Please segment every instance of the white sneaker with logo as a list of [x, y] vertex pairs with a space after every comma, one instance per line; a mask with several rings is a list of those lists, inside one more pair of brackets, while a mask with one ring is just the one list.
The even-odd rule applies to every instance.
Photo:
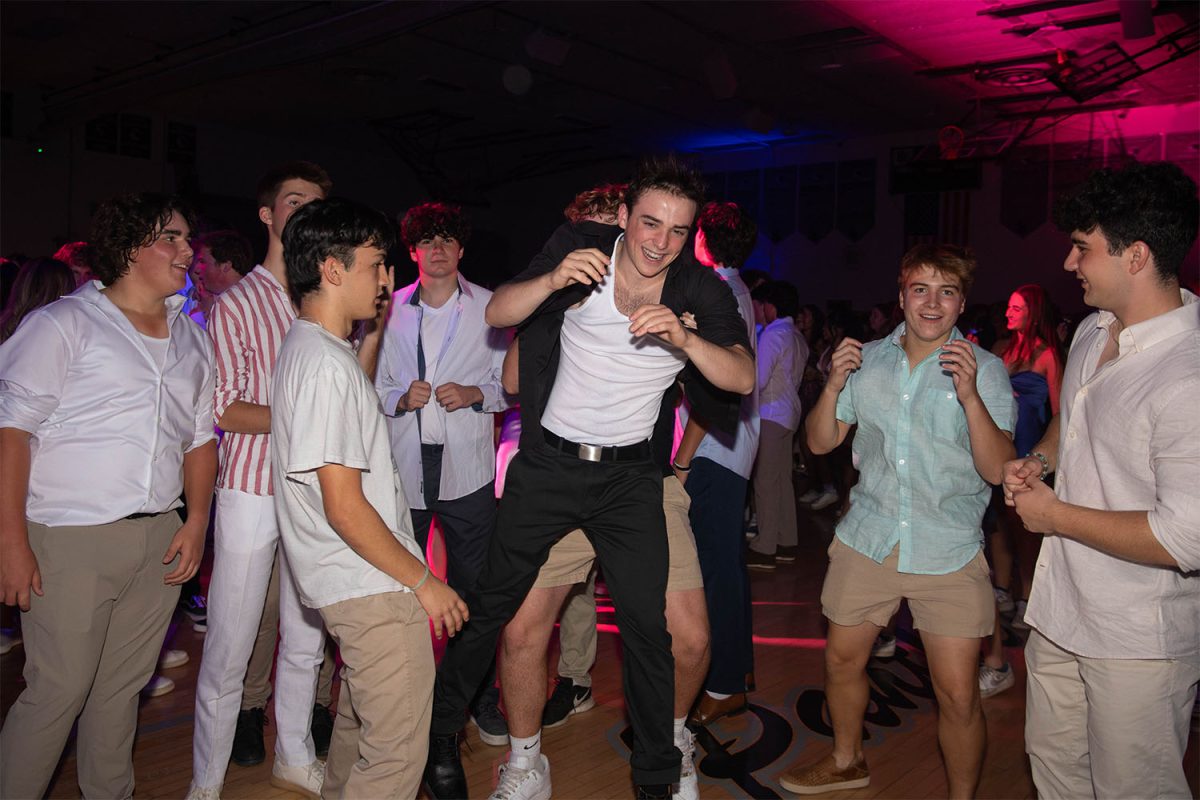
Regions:
[[685, 728], [681, 739], [677, 739], [675, 743], [682, 753], [680, 779], [676, 789], [672, 794], [672, 800], [699, 800], [698, 779], [695, 764], [695, 738], [693, 733]]
[[514, 765], [519, 759], [510, 752], [508, 761], [499, 767], [497, 786], [487, 800], [551, 800], [551, 784], [549, 763], [545, 755], [538, 755], [530, 767], [524, 768]]

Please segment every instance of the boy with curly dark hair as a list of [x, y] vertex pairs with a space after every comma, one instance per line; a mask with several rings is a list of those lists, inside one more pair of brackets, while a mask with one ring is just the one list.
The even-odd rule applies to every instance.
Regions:
[[[0, 350], [0, 598], [24, 610], [25, 689], [10, 710], [0, 737], [0, 797], [42, 797], [77, 718], [79, 787], [85, 797], [130, 797], [134, 790], [132, 755], [140, 690], [150, 680], [181, 585], [199, 570], [217, 465], [212, 413], [212, 350], [205, 333], [182, 312], [182, 289], [191, 260], [191, 216], [174, 198], [142, 193], [108, 200], [96, 212], [91, 240], [96, 249], [95, 274], [100, 279], [33, 313]], [[184, 524], [175, 512], [183, 494], [190, 512]]]

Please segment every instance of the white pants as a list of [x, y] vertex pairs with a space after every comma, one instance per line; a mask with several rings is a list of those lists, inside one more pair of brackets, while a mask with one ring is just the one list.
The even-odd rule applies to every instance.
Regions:
[[1074, 655], [1033, 630], [1024, 650], [1028, 669], [1026, 720], [1026, 749], [1030, 757], [1033, 780], [1040, 798], [1191, 798], [1183, 765], [1191, 714], [1200, 675], [1200, 658], [1147, 660], [1086, 658]]
[[[222, 489], [217, 492], [215, 524], [214, 562], [207, 603], [208, 626], [197, 683], [193, 751], [193, 785], [203, 788], [218, 788], [223, 784], [230, 756], [248, 662], [259, 626], [279, 538], [273, 498]], [[324, 633], [319, 612], [301, 605], [283, 550], [280, 546], [280, 640], [276, 667], [274, 719], [277, 727], [275, 757], [287, 765], [308, 765], [316, 758], [310, 728], [318, 672], [323, 659]]]

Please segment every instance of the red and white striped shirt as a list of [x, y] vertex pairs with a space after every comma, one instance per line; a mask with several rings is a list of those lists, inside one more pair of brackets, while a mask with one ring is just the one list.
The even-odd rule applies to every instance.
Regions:
[[[219, 420], [227, 408], [237, 400], [270, 406], [270, 392], [276, 359], [286, 334], [297, 315], [286, 291], [269, 271], [260, 265], [220, 296], [211, 311], [207, 329], [214, 345], [216, 365], [214, 405], [214, 418]], [[225, 432], [220, 445], [220, 462], [217, 487], [261, 496], [272, 494], [269, 433], [253, 434]]]

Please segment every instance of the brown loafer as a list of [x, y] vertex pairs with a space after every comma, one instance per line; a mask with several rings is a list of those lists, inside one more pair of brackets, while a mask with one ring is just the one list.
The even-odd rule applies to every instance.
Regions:
[[745, 692], [737, 693], [725, 699], [716, 699], [704, 692], [688, 718], [688, 723], [694, 726], [706, 726], [723, 717], [737, 715], [745, 712], [748, 708], [747, 696]]

